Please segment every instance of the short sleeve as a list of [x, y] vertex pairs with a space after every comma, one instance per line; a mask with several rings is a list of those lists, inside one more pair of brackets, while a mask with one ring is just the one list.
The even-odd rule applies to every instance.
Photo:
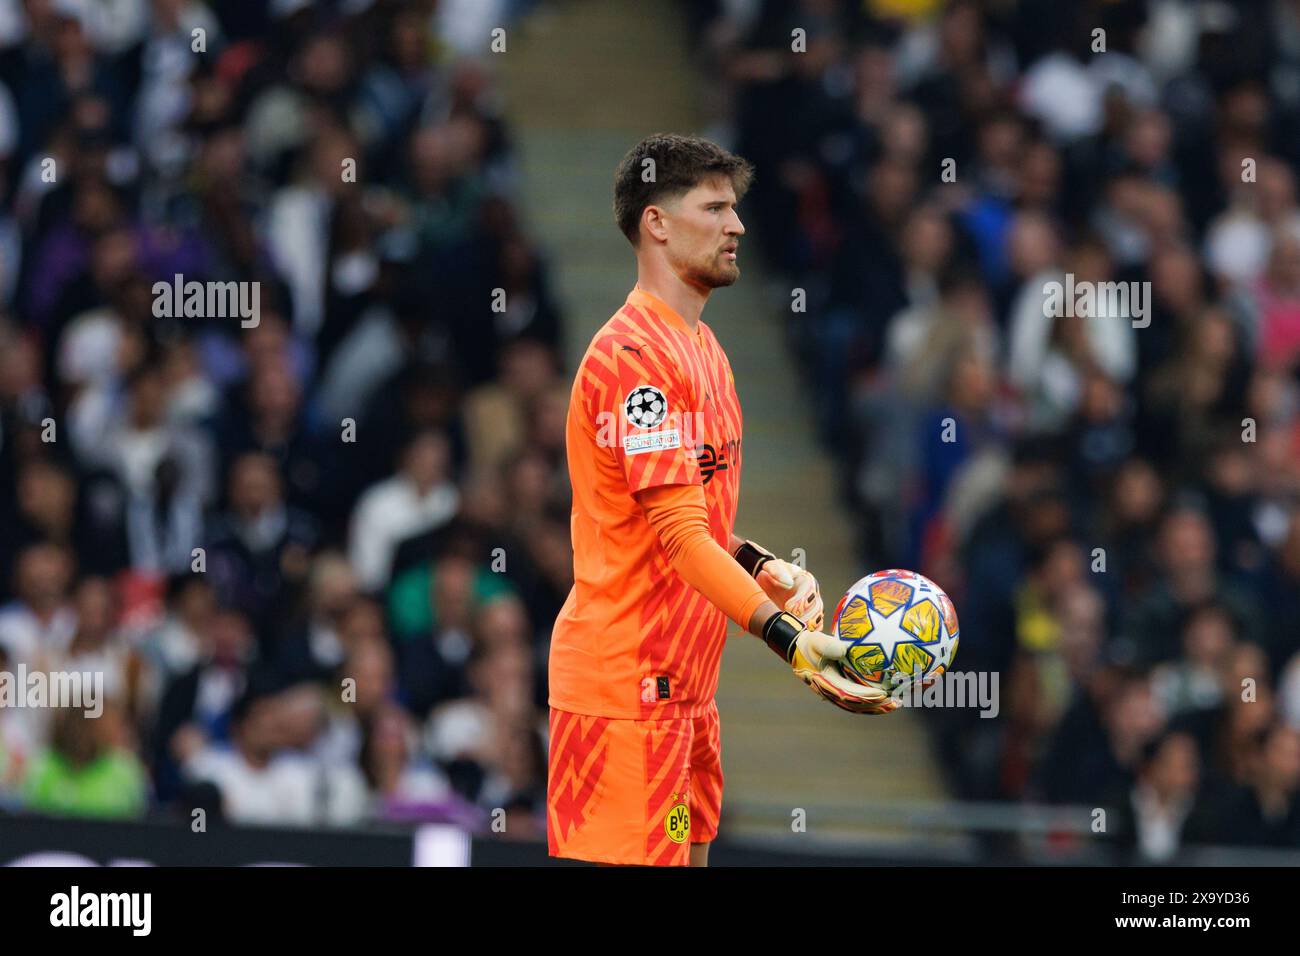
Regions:
[[630, 493], [665, 485], [703, 484], [694, 449], [697, 416], [691, 406], [692, 396], [685, 379], [671, 358], [657, 346], [625, 336], [613, 336], [590, 351], [584, 363], [585, 409], [591, 420], [593, 439], [600, 448], [614, 456], [622, 469]]

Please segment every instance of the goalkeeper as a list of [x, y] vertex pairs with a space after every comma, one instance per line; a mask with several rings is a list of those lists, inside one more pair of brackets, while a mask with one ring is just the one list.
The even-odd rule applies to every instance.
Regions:
[[825, 608], [813, 576], [734, 534], [743, 455], [741, 410], [729, 361], [701, 314], [712, 290], [735, 283], [742, 225], [735, 209], [753, 174], [748, 162], [701, 138], [661, 135], [645, 139], [625, 156], [615, 176], [615, 219], [636, 252], [638, 281], [623, 305], [594, 336], [575, 375], [566, 424], [566, 447], [573, 498], [574, 585], [553, 628], [549, 664], [548, 846], [551, 855], [615, 864], [704, 865], [720, 816], [723, 786], [718, 712], [714, 701], [728, 618], [760, 637], [820, 696], [847, 711], [882, 714], [897, 706], [882, 687], [849, 680], [838, 668], [846, 645], [820, 631]]

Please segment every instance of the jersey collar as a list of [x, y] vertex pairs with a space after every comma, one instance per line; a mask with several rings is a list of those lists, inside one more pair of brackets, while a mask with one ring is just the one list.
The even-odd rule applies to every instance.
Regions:
[[690, 335], [691, 330], [684, 320], [674, 309], [661, 299], [645, 290], [637, 284], [627, 297], [627, 302], [636, 307], [652, 312], [663, 321], [669, 325]]

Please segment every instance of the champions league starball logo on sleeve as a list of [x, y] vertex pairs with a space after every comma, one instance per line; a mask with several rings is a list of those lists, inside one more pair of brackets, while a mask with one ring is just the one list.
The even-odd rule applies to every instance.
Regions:
[[650, 385], [641, 385], [630, 391], [624, 403], [624, 413], [630, 425], [643, 428], [654, 428], [664, 421], [668, 411], [666, 398], [658, 388]]

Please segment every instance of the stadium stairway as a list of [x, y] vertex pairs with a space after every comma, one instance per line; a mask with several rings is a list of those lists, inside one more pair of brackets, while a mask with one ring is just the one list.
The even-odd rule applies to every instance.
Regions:
[[[499, 62], [509, 123], [518, 138], [525, 214], [548, 256], [566, 319], [567, 360], [570, 373], [594, 331], [622, 300], [634, 279], [631, 252], [614, 227], [611, 208], [612, 171], [625, 151], [640, 137], [656, 131], [700, 132], [702, 122], [696, 92], [702, 80], [692, 60], [679, 7], [668, 0], [610, 3], [606, 0], [570, 0], [540, 10], [514, 26]], [[942, 789], [919, 717], [902, 711], [885, 718], [859, 718], [827, 706], [798, 684], [763, 645], [731, 626], [718, 697], [723, 729], [726, 796], [723, 827], [731, 836], [790, 839], [798, 807], [806, 811], [806, 838], [831, 846], [892, 837], [854, 811], [865, 803], [936, 799]], [[829, 614], [844, 589], [867, 570], [854, 565], [850, 523], [837, 502], [832, 465], [815, 443], [808, 404], [778, 388], [763, 388], [761, 382], [795, 382], [777, 310], [790, 294], [771, 287], [751, 258], [739, 283], [713, 297], [704, 314], [732, 361], [745, 416], [744, 473], [737, 530], [788, 558], [799, 547], [821, 582]]]

